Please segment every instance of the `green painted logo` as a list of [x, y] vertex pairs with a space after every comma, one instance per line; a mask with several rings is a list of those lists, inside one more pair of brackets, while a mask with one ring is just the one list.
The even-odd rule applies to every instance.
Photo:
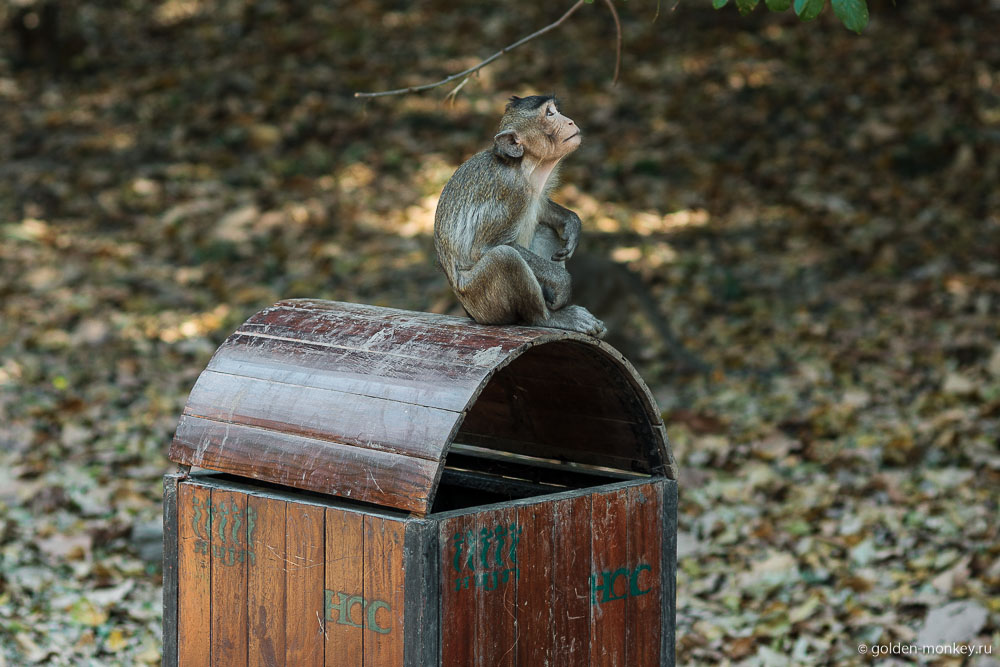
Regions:
[[[632, 569], [622, 567], [612, 571], [595, 572], [590, 577], [591, 602], [596, 605], [629, 597], [636, 597], [647, 594], [652, 590], [653, 586], [643, 589], [640, 585], [640, 576], [644, 572], [653, 570], [650, 565], [643, 563]], [[616, 584], [621, 578], [625, 582], [621, 593], [615, 593]]]
[[451, 538], [452, 550], [452, 566], [457, 575], [454, 580], [456, 591], [475, 587], [487, 591], [495, 590], [500, 584], [509, 581], [512, 574], [516, 581], [519, 577], [519, 570], [517, 560], [517, 549], [522, 531], [520, 524], [513, 523], [508, 525], [498, 525], [493, 528], [483, 528], [477, 533], [473, 531], [456, 532]]
[[[335, 622], [340, 625], [344, 625], [371, 630], [379, 634], [388, 634], [392, 631], [391, 623], [388, 627], [379, 625], [377, 618], [378, 609], [384, 609], [391, 614], [391, 607], [385, 600], [366, 600], [362, 595], [354, 595], [344, 592], [325, 590], [325, 608], [326, 620]], [[361, 611], [358, 623], [352, 619], [352, 612], [356, 607], [360, 607]]]
[[257, 518], [256, 511], [249, 507], [243, 509], [236, 502], [213, 504], [210, 499], [202, 500], [196, 497], [192, 499], [193, 514], [192, 527], [195, 535], [194, 552], [206, 555], [210, 553], [223, 564], [229, 566], [248, 561], [255, 565], [255, 553], [247, 547], [252, 542]]

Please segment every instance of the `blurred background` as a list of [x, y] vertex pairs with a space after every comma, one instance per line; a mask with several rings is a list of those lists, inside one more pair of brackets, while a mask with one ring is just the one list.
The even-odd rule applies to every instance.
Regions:
[[482, 69], [449, 104], [447, 89], [362, 102], [352, 94], [441, 80], [558, 18], [572, 3], [200, 0], [5, 0], [0, 3], [0, 664], [158, 664], [160, 647], [160, 476], [174, 467], [164, 457], [187, 394], [217, 345], [248, 316], [282, 298], [313, 297], [461, 314], [434, 260], [431, 235], [437, 195], [457, 165], [489, 143], [508, 95], [554, 92], [585, 133], [583, 146], [565, 161], [555, 199], [581, 214], [586, 232], [574, 270], [576, 301], [605, 318], [615, 343], [637, 364], [658, 397], [682, 471], [678, 579], [678, 664], [867, 664], [857, 644], [972, 642], [993, 651], [966, 661], [936, 657], [935, 664], [1000, 665], [1000, 39], [1000, 5], [995, 1], [871, 2], [871, 25], [859, 36], [845, 29], [830, 11], [804, 25], [791, 13], [713, 11], [708, 0], [619, 3], [625, 38], [622, 80], [614, 86], [614, 23], [602, 3], [587, 4], [560, 28]]

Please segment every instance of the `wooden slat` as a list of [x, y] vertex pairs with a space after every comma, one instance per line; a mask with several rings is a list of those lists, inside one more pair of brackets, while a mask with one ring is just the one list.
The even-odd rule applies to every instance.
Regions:
[[[556, 614], [562, 614], [565, 610], [553, 608], [553, 587], [554, 562], [553, 541], [555, 503], [537, 503], [518, 507], [516, 513], [516, 520], [522, 531], [518, 553], [518, 566], [520, 573], [517, 583], [517, 640], [516, 665], [553, 665], [556, 657], [556, 636], [553, 632]], [[560, 559], [567, 554], [559, 553]]]
[[551, 604], [553, 611], [552, 633], [555, 640], [555, 665], [570, 667], [586, 667], [590, 661], [591, 593], [589, 583], [591, 572], [591, 498], [587, 493], [582, 493], [574, 497], [553, 502], [554, 520], [552, 530], [552, 547], [554, 556], [553, 585]]
[[367, 514], [364, 518], [364, 598], [366, 607], [364, 617], [364, 667], [402, 667], [404, 647], [404, 586], [405, 576], [403, 554], [405, 523]]
[[[328, 507], [326, 511], [326, 570], [325, 574], [326, 616], [326, 667], [339, 667], [343, 665], [361, 666], [363, 662], [364, 586], [363, 582], [364, 560], [364, 525], [363, 515]], [[361, 600], [351, 600], [356, 597]]]
[[211, 664], [211, 512], [211, 490], [188, 483], [180, 483], [178, 490], [178, 661], [185, 667], [197, 667]]
[[246, 495], [238, 492], [216, 490], [211, 493], [212, 517], [212, 547], [211, 566], [212, 600], [211, 612], [212, 662], [213, 667], [237, 667], [247, 664], [248, 641], [247, 594], [247, 563], [248, 557]]
[[[592, 495], [591, 636], [591, 665], [603, 667], [626, 667], [625, 650], [627, 615], [626, 601], [629, 590], [629, 576], [621, 576], [622, 570], [628, 571], [627, 558], [627, 525], [628, 513], [626, 488], [606, 493]], [[609, 587], [607, 593], [600, 590], [601, 583]]]
[[512, 506], [492, 511], [484, 511], [476, 514], [476, 531], [477, 585], [474, 590], [476, 601], [476, 664], [498, 667], [511, 667], [515, 665], [518, 635], [516, 613], [520, 571], [519, 554], [534, 543], [536, 536], [526, 535], [517, 520], [517, 509]]
[[626, 635], [626, 664], [630, 667], [658, 667], [661, 663], [661, 598], [662, 592], [661, 575], [662, 523], [662, 483], [652, 481], [649, 485], [630, 487], [627, 491], [628, 523], [628, 555], [627, 562], [631, 572], [629, 596], [626, 601], [627, 630]]
[[286, 545], [286, 502], [281, 500], [250, 495], [247, 500], [248, 521], [252, 521], [252, 526], [248, 526], [248, 539], [252, 556], [249, 561], [248, 572], [247, 601], [249, 628], [249, 664], [253, 667], [273, 667], [284, 664], [286, 645], [285, 637]]
[[250, 335], [235, 334], [228, 338], [210, 363], [207, 369], [229, 374], [261, 378], [282, 383], [307, 386], [375, 397], [455, 411], [463, 411], [470, 395], [480, 384], [486, 372], [483, 368], [460, 363], [449, 363], [433, 357], [422, 358], [400, 357], [385, 353], [351, 349], [340, 349], [307, 342], [281, 340]]
[[177, 623], [178, 601], [178, 515], [177, 498], [179, 474], [164, 475], [163, 482], [164, 489], [163, 502], [163, 618], [162, 624], [163, 632], [163, 643], [162, 666], [167, 667], [177, 667]]
[[475, 563], [475, 553], [471, 563], [467, 562], [467, 543], [475, 538], [475, 515], [465, 514], [441, 521], [439, 525], [439, 536], [441, 548], [440, 568], [441, 626], [441, 664], [445, 667], [467, 667], [475, 663], [475, 638], [477, 634], [476, 618]]
[[589, 452], [575, 448], [572, 443], [553, 444], [520, 440], [479, 433], [470, 433], [460, 429], [455, 441], [465, 444], [512, 453], [606, 467], [614, 469], [634, 472], [649, 473], [648, 462], [625, 456], [620, 456], [612, 450], [605, 452]]
[[[461, 416], [455, 412], [305, 386], [276, 383], [265, 380], [204, 371], [201, 375], [190, 395], [183, 414], [223, 422], [244, 425], [298, 435], [313, 439], [338, 442], [362, 448], [389, 451], [424, 458], [435, 459], [441, 455], [438, 440], [442, 434], [450, 434]], [[236, 396], [235, 400], [219, 405], [218, 396]]]
[[286, 508], [286, 664], [298, 667], [323, 667], [325, 660], [325, 641], [324, 634], [325, 598], [324, 594], [325, 574], [325, 508], [305, 504], [287, 503]]
[[533, 332], [528, 335], [498, 328], [464, 324], [455, 324], [418, 314], [411, 316], [397, 316], [387, 313], [368, 319], [351, 312], [294, 309], [277, 306], [256, 315], [239, 329], [239, 333], [310, 342], [416, 358], [431, 357], [448, 362], [491, 368], [509, 352], [540, 335]]
[[433, 461], [312, 439], [244, 426], [228, 424], [183, 415], [179, 424], [169, 455], [175, 461], [305, 489], [399, 508], [410, 511], [425, 512], [437, 465]]

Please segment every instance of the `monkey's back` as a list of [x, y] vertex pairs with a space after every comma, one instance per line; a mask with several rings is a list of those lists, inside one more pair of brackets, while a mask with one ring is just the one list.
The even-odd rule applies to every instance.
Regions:
[[484, 150], [474, 155], [458, 168], [443, 189], [435, 212], [434, 239], [437, 256], [450, 282], [455, 283], [456, 270], [470, 267], [491, 247], [512, 243], [519, 237], [518, 226], [527, 203], [526, 182], [517, 166], [505, 162], [490, 150]]

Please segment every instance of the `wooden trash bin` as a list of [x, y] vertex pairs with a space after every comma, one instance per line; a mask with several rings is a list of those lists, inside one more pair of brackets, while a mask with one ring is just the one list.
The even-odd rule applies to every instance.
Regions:
[[164, 665], [414, 666], [673, 665], [676, 546], [676, 471], [655, 402], [632, 366], [608, 345], [586, 336], [552, 329], [480, 326], [468, 319], [333, 302], [290, 299], [254, 315], [222, 344], [192, 390], [168, 454], [182, 471], [165, 477]]

